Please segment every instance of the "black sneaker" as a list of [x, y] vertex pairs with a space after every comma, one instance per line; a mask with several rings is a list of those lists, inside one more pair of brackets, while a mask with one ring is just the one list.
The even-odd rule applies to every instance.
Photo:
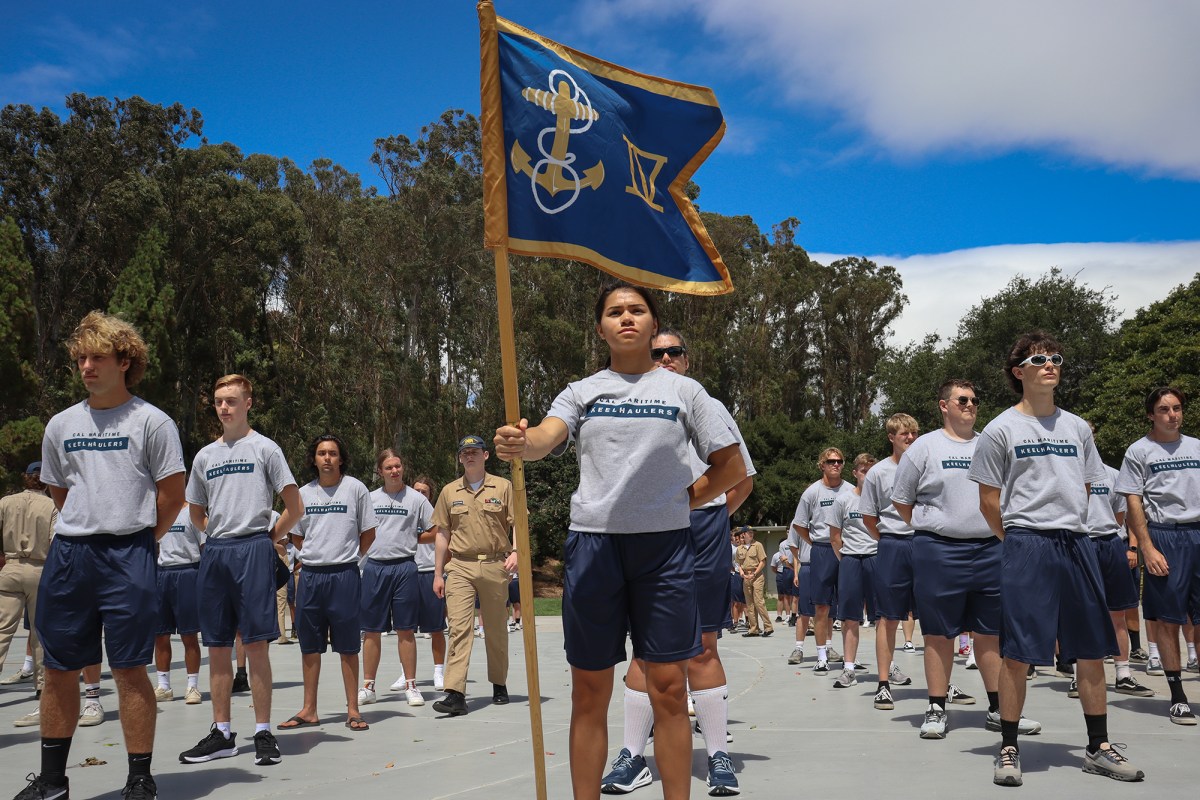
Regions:
[[211, 726], [209, 734], [192, 748], [181, 753], [179, 757], [181, 763], [203, 763], [222, 758], [236, 756], [238, 752], [235, 734], [231, 732], [228, 739], [215, 723]]
[[42, 780], [41, 776], [30, 773], [27, 777], [28, 784], [13, 800], [69, 800], [69, 780], [65, 780], [62, 786], [55, 786], [48, 784]]
[[493, 684], [493, 704], [498, 705], [504, 705], [509, 704], [510, 701], [506, 686], [498, 684]]
[[452, 690], [448, 690], [444, 698], [433, 703], [433, 709], [439, 713], [454, 716], [459, 716], [467, 714], [468, 710], [465, 701], [465, 697], [462, 693]]
[[281, 754], [279, 750], [276, 737], [268, 730], [256, 732], [253, 738], [256, 753], [255, 764], [261, 766], [277, 764], [281, 762]]
[[1063, 677], [1074, 677], [1074, 665], [1068, 662], [1058, 661], [1056, 663], [1056, 670], [1059, 675]]
[[239, 671], [235, 675], [232, 685], [231, 692], [234, 693], [241, 693], [250, 691], [250, 686], [246, 673]]
[[130, 775], [126, 785], [122, 792], [122, 797], [126, 800], [156, 800], [157, 792], [156, 784], [151, 775]]

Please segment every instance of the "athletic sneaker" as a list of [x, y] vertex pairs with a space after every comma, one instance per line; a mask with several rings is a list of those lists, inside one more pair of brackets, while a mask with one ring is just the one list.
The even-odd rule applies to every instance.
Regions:
[[1150, 657], [1147, 662], [1146, 675], [1159, 676], [1164, 675], [1164, 670], [1161, 661], [1158, 657]]
[[962, 645], [958, 650], [958, 655], [965, 658], [971, 655], [972, 649], [969, 645]]
[[130, 775], [122, 792], [122, 797], [126, 800], [156, 800], [157, 794], [157, 786], [151, 775]]
[[185, 704], [200, 704], [202, 701], [202, 696], [198, 687], [192, 686], [187, 689], [184, 697], [185, 701]]
[[29, 727], [40, 726], [40, 708], [34, 708], [31, 712], [15, 719], [13, 723], [15, 727]]
[[377, 695], [374, 688], [364, 687], [358, 690], [357, 702], [360, 706], [363, 705], [373, 704], [377, 702]]
[[1072, 678], [1069, 684], [1067, 694], [1069, 698], [1079, 698], [1079, 693], [1077, 678]]
[[950, 684], [948, 688], [948, 702], [952, 704], [973, 705], [976, 703], [976, 699], [953, 684]]
[[33, 672], [26, 672], [23, 670], [18, 670], [17, 672], [1, 680], [0, 681], [0, 685], [11, 685], [28, 682], [33, 680]]
[[444, 674], [440, 672], [435, 672], [433, 678], [433, 686], [436, 691], [440, 691], [444, 690]]
[[855, 666], [854, 668], [856, 672], [866, 672], [870, 671], [867, 665], [861, 662], [855, 662]]
[[611, 771], [602, 778], [601, 792], [605, 794], [625, 794], [652, 783], [653, 779], [643, 756], [632, 756], [628, 749], [623, 748], [613, 762]]
[[1184, 668], [1185, 671], [1195, 673], [1200, 673], [1200, 661], [1195, 657], [1193, 657], [1188, 659]]
[[[1018, 735], [1035, 735], [1041, 732], [1042, 728], [1041, 724], [1037, 722], [1021, 716], [1018, 723]], [[1000, 733], [1001, 729], [1000, 711], [987, 711], [985, 726], [987, 730]]]
[[790, 665], [798, 665], [802, 663], [804, 654], [802, 647], [796, 647], [788, 657], [787, 662]]
[[1149, 653], [1144, 649], [1139, 647], [1131, 651], [1129, 659], [1133, 663], [1146, 663], [1149, 659]]
[[242, 693], [250, 691], [250, 687], [247, 675], [243, 672], [240, 671], [235, 674], [231, 689], [231, 693]]
[[730, 757], [723, 751], [717, 751], [708, 760], [708, 774], [707, 781], [710, 796], [732, 796], [740, 794], [740, 790]]
[[900, 649], [904, 652], [912, 654], [916, 652], [916, 648], [911, 641], [906, 641]]
[[830, 646], [827, 649], [827, 657], [829, 662], [839, 662], [844, 663], [844, 658], [842, 654], [837, 651], [834, 647]]
[[253, 739], [256, 753], [255, 764], [261, 766], [278, 764], [282, 761], [276, 737], [268, 730], [255, 732]]
[[158, 687], [155, 691], [156, 702], [169, 702], [174, 700], [174, 694], [171, 688]]
[[1036, 675], [1036, 671], [1035, 666], [1031, 664], [1027, 666], [1026, 676], [1026, 680], [1031, 681]]
[[783, 620], [782, 616], [777, 614], [774, 621], [777, 622], [782, 622]]
[[932, 703], [926, 709], [923, 723], [920, 728], [920, 739], [945, 739], [947, 727], [947, 714], [944, 708]]
[[13, 800], [69, 800], [69, 780], [61, 786], [52, 786], [42, 781], [41, 777], [30, 772], [25, 779], [29, 782], [26, 788], [17, 794]]
[[397, 680], [389, 687], [389, 691], [394, 692], [401, 692], [406, 690], [407, 684], [407, 680], [405, 674], [402, 672]]
[[1119, 781], [1136, 782], [1144, 779], [1144, 772], [1138, 769], [1123, 755], [1116, 748], [1124, 749], [1125, 744], [1110, 744], [1110, 748], [1100, 748], [1094, 754], [1084, 751], [1083, 773], [1102, 775]]
[[236, 743], [236, 734], [231, 732], [227, 738], [215, 723], [211, 725], [209, 734], [192, 748], [181, 753], [179, 759], [181, 763], [203, 763], [222, 758], [232, 757], [238, 755], [238, 747]]
[[832, 625], [832, 630], [839, 633], [842, 629], [842, 625], [840, 620], [835, 620]]
[[425, 705], [425, 699], [420, 691], [416, 688], [415, 683], [406, 688], [406, 697], [409, 707], [416, 707]]
[[900, 670], [894, 663], [888, 675], [888, 679], [891, 684], [897, 686], [906, 686], [911, 685], [912, 679]]
[[687, 708], [688, 716], [695, 717], [696, 713], [695, 709], [694, 702], [690, 694], [686, 695], [687, 704]]
[[828, 661], [821, 661], [819, 660], [814, 667], [813, 670], [815, 674], [828, 674]]
[[[694, 724], [693, 729], [693, 733], [699, 736], [703, 736], [698, 719]], [[726, 743], [732, 743], [734, 740], [733, 734], [731, 730], [727, 728], [726, 737]], [[652, 741], [653, 737], [653, 729], [652, 727], [651, 734], [648, 740], [648, 743]]]
[[833, 687], [841, 689], [844, 688], [849, 688], [857, 684], [857, 679], [853, 670], [847, 669], [843, 669], [840, 676], [833, 682]]
[[1169, 715], [1171, 722], [1176, 724], [1188, 726], [1193, 726], [1197, 724], [1196, 718], [1188, 703], [1181, 702], [1172, 704], [1170, 708]]
[[967, 659], [964, 667], [968, 670], [978, 670], [978, 666], [976, 662], [976, 658], [974, 650], [972, 650]]
[[1019, 754], [1016, 748], [1009, 746], [1001, 749], [994, 761], [993, 783], [1002, 786], [1021, 786], [1023, 781], [1020, 763]]
[[874, 708], [881, 710], [894, 710], [894, 701], [891, 693], [888, 687], [880, 687], [874, 697]]
[[98, 698], [85, 698], [82, 706], [78, 724], [81, 727], [87, 727], [99, 725], [104, 721], [105, 713]]
[[1075, 673], [1073, 664], [1066, 662], [1056, 661], [1056, 670], [1059, 676], [1064, 677], [1073, 677]]
[[1149, 697], [1155, 694], [1154, 690], [1140, 683], [1130, 675], [1130, 676], [1118, 679], [1114, 685], [1114, 691], [1118, 693], [1142, 697]]

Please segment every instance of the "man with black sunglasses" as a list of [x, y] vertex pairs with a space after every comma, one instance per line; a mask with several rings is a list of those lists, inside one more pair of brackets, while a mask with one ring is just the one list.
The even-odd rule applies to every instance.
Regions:
[[1017, 736], [1026, 693], [1026, 665], [1051, 665], [1058, 640], [1063, 662], [1076, 661], [1076, 676], [1088, 737], [1082, 771], [1124, 781], [1141, 781], [1145, 775], [1108, 742], [1104, 657], [1119, 653], [1107, 607], [1096, 552], [1088, 538], [1088, 502], [1091, 483], [1108, 478], [1086, 421], [1055, 406], [1054, 392], [1062, 377], [1061, 345], [1047, 333], [1035, 332], [1021, 336], [1010, 350], [1005, 374], [1013, 391], [1022, 399], [989, 423], [979, 437], [968, 476], [979, 485], [979, 509], [1001, 543], [1002, 640], [999, 691], [1002, 744], [994, 764], [993, 782], [999, 785], [1022, 785]]

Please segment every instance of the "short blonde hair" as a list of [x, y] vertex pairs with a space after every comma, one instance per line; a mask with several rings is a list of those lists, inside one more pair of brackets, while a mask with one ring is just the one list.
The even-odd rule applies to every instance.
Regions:
[[127, 388], [135, 386], [144, 376], [148, 363], [148, 348], [142, 337], [132, 325], [121, 319], [97, 310], [89, 313], [83, 318], [67, 342], [68, 350], [73, 361], [77, 362], [84, 354], [110, 355], [119, 360], [128, 360], [129, 367], [125, 374], [125, 384]]
[[229, 386], [237, 386], [241, 388], [245, 397], [253, 398], [253, 388], [250, 380], [243, 376], [235, 373], [226, 375], [218, 379], [214, 384], [213, 391]]
[[818, 459], [818, 466], [821, 466], [830, 454], [835, 454], [844, 461], [844, 454], [838, 447], [829, 447], [822, 451]]
[[887, 434], [894, 435], [903, 432], [915, 432], [919, 430], [919, 424], [915, 418], [905, 413], [897, 413], [888, 418], [885, 426]]
[[866, 452], [858, 454], [853, 463], [853, 468], [856, 470], [861, 469], [865, 467], [869, 469], [872, 466], [877, 462], [876, 457]]

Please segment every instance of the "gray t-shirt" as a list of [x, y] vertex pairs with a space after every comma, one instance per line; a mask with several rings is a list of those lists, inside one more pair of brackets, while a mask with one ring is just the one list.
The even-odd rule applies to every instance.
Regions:
[[853, 491], [841, 493], [836, 499], [829, 516], [831, 527], [840, 528], [842, 533], [842, 555], [873, 555], [877, 553], [878, 543], [870, 534], [863, 521], [860, 506], [861, 496]]
[[418, 544], [415, 556], [415, 562], [417, 566], [418, 572], [434, 572], [436, 561], [436, 555], [435, 544], [429, 544]]
[[[821, 479], [811, 485], [803, 492], [796, 509], [792, 525], [808, 528], [813, 543], [829, 543], [829, 528], [832, 509], [838, 496], [846, 491], [853, 492], [854, 484], [844, 480], [833, 488], [827, 487]], [[803, 541], [791, 526], [789, 528], [789, 537], [796, 537], [794, 541]]]
[[1059, 408], [1047, 417], [1033, 417], [1010, 407], [990, 422], [979, 436], [968, 477], [975, 482], [1001, 489], [1001, 511], [1004, 528], [1020, 527], [1038, 530], [1063, 530], [1087, 533], [1087, 483], [1103, 480], [1107, 477], [1087, 422]]
[[912, 536], [913, 530], [898, 513], [892, 502], [892, 488], [897, 470], [897, 463], [890, 457], [871, 466], [863, 482], [863, 488], [860, 498], [859, 508], [862, 514], [878, 517], [878, 532], [882, 535], [886, 534], [902, 536]]
[[[663, 369], [632, 375], [606, 369], [569, 385], [554, 401], [546, 416], [561, 419], [568, 429], [568, 439], [576, 442], [581, 480], [571, 499], [571, 528], [581, 532], [618, 534], [670, 531], [689, 527], [690, 521], [688, 488], [694, 481], [691, 465], [691, 447], [706, 461], [713, 452], [738, 442], [736, 435], [714, 410], [712, 400], [698, 382]], [[565, 451], [565, 444], [555, 451]]]
[[274, 499], [285, 487], [297, 484], [282, 451], [276, 443], [254, 430], [232, 443], [219, 439], [205, 446], [196, 455], [187, 488], [187, 502], [205, 508], [208, 518], [206, 532], [212, 538], [233, 537], [266, 530], [271, 526], [271, 515]]
[[189, 506], [185, 505], [173, 523], [158, 543], [158, 565], [162, 567], [180, 566], [199, 563], [201, 555], [201, 547], [205, 540], [205, 535], [191, 523]]
[[979, 508], [979, 491], [969, 474], [979, 435], [966, 442], [954, 440], [942, 429], [919, 436], [900, 459], [891, 493], [892, 499], [913, 507], [913, 528], [951, 538], [960, 539], [986, 539], [994, 535]]
[[127, 536], [157, 524], [157, 482], [185, 470], [182, 449], [176, 425], [165, 413], [137, 396], [120, 405], [111, 409], [92, 409], [85, 400], [66, 409], [53, 417], [48, 424], [43, 437], [41, 479], [44, 484], [69, 490], [66, 501], [56, 520], [55, 536], [82, 536], [101, 533]]
[[[736, 437], [740, 452], [746, 467], [746, 473], [748, 477], [757, 474], [750, 455], [736, 422], [723, 403], [710, 396], [710, 401], [713, 405], [715, 412]], [[693, 445], [690, 449], [693, 477], [693, 482], [705, 473], [709, 466], [706, 460], [701, 458]], [[723, 492], [720, 496], [705, 504], [702, 508], [710, 508], [725, 505], [728, 500]]]
[[1182, 435], [1176, 442], [1158, 442], [1145, 436], [1127, 449], [1116, 484], [1116, 491], [1124, 495], [1141, 495], [1148, 521], [1167, 524], [1194, 523], [1200, 521], [1200, 439]]
[[1108, 476], [1105, 480], [1091, 482], [1087, 519], [1090, 535], [1094, 538], [1117, 534], [1123, 539], [1128, 539], [1123, 525], [1118, 525], [1116, 515], [1127, 511], [1126, 497], [1113, 489], [1119, 476], [1116, 470], [1105, 465], [1105, 470]]
[[362, 482], [351, 476], [343, 476], [337, 485], [323, 488], [316, 479], [299, 489], [306, 512], [292, 532], [304, 540], [298, 555], [303, 566], [324, 566], [357, 563], [360, 553], [360, 535], [378, 526], [370, 493]]
[[367, 555], [376, 559], [391, 559], [416, 556], [419, 535], [432, 527], [433, 507], [423, 495], [406, 486], [397, 493], [387, 493], [382, 486], [370, 493], [370, 497], [378, 522], [375, 539]]

